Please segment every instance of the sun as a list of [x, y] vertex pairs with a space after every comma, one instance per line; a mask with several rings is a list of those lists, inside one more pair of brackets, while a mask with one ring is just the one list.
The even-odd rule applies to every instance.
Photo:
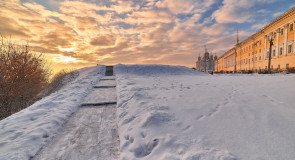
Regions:
[[60, 55], [58, 55], [52, 59], [54, 60], [53, 61], [57, 62], [68, 63], [72, 63], [70, 62], [75, 63], [80, 61], [75, 58], [65, 56], [58, 54]]
[[74, 50], [76, 49], [72, 48], [65, 48], [59, 47], [57, 48], [61, 51], [72, 52], [76, 52]]

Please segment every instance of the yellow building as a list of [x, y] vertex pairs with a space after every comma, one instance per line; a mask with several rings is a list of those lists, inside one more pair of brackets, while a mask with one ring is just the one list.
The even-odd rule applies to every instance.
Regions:
[[281, 71], [286, 70], [292, 67], [293, 69], [295, 66], [295, 34], [294, 30], [295, 22], [295, 7], [289, 11], [254, 34], [241, 43], [239, 43], [237, 39], [237, 44], [231, 49], [221, 56], [215, 61], [215, 72], [247, 72], [251, 71], [254, 72], [263, 71], [268, 69], [269, 54], [270, 46], [270, 40], [272, 37], [273, 41], [271, 56], [271, 63], [270, 68], [274, 71]]

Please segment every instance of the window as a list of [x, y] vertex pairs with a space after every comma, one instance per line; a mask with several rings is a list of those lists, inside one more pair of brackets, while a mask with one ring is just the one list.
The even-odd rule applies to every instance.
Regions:
[[289, 29], [289, 31], [293, 31], [294, 27], [293, 29], [293, 24], [290, 24]]
[[257, 55], [255, 58], [255, 61], [257, 61]]
[[278, 65], [278, 69], [280, 69], [280, 65]]
[[280, 54], [281, 56], [283, 52], [283, 48], [281, 47], [280, 47]]
[[273, 70], [273, 65], [271, 65], [271, 70]]
[[259, 55], [259, 60], [261, 60], [261, 55]]
[[275, 57], [275, 50], [273, 50], [273, 57]]
[[261, 44], [261, 39], [259, 42], [260, 46]]
[[286, 64], [286, 69], [289, 69], [289, 64]]
[[283, 29], [280, 29], [280, 34], [283, 35], [284, 31], [283, 33]]
[[274, 32], [274, 38], [276, 38], [276, 32]]
[[288, 53], [291, 53], [292, 51], [292, 45], [288, 45]]
[[259, 53], [261, 53], [261, 49], [259, 49]]

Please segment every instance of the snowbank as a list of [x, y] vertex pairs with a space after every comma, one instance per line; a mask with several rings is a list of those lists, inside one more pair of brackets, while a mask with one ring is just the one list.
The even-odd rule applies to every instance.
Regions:
[[54, 137], [58, 130], [67, 120], [73, 112], [75, 112], [83, 99], [91, 90], [93, 86], [103, 75], [97, 73], [104, 73], [104, 66], [99, 66], [97, 67], [91, 67], [78, 70], [79, 76], [73, 81], [65, 86], [60, 90], [41, 100], [35, 103], [31, 106], [19, 112], [14, 114], [0, 122], [0, 159], [18, 159], [29, 159], [37, 153], [40, 149], [43, 146]]
[[[168, 76], [160, 71], [164, 70], [168, 73], [175, 73], [175, 70], [186, 70], [178, 67], [162, 66], [132, 66], [116, 65], [115, 70], [117, 81], [117, 93], [118, 100], [117, 107], [118, 123], [120, 139], [120, 159], [124, 160], [143, 159], [172, 160], [247, 160], [267, 159], [271, 160], [282, 159], [287, 160], [295, 158], [295, 126], [295, 101], [294, 97], [295, 89], [294, 85], [295, 75], [277, 75], [273, 76], [249, 75], [215, 75], [201, 76], [189, 73], [185, 74]], [[154, 72], [158, 76], [153, 76]]]
[[115, 75], [116, 73], [121, 74], [125, 74], [141, 75], [148, 76], [167, 75], [193, 75], [200, 74], [204, 75], [204, 73], [194, 70], [193, 69], [181, 66], [177, 66], [161, 65], [125, 65], [119, 64], [114, 67]]

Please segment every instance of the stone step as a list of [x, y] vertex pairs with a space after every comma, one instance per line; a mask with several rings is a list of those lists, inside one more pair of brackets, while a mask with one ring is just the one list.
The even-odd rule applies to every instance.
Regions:
[[100, 79], [101, 80], [115, 80], [116, 77], [114, 76], [105, 76]]
[[114, 87], [110, 88], [103, 88], [95, 89], [87, 96], [85, 98], [82, 104], [81, 104], [82, 106], [89, 105], [105, 103], [112, 103], [117, 101], [116, 88]]
[[113, 76], [113, 66], [106, 66], [106, 71], [105, 76]]
[[85, 103], [81, 104], [82, 107], [89, 106], [102, 106], [111, 105], [115, 105], [118, 103], [114, 101], [115, 102], [105, 102], [91, 103]]
[[101, 81], [101, 80], [94, 86], [116, 86], [116, 81], [114, 80], [105, 80]]
[[117, 86], [94, 86], [94, 88], [115, 88]]

